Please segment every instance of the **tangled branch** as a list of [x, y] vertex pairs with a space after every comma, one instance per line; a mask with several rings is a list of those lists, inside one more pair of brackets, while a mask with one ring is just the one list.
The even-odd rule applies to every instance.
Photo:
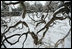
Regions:
[[[30, 29], [28, 25], [25, 21], [21, 21], [21, 20], [14, 25], [9, 27], [7, 25], [8, 29], [7, 29], [2, 33], [1, 34], [1, 47], [2, 45], [6, 48], [7, 48], [5, 44], [4, 45], [5, 40], [8, 44], [13, 45], [19, 42], [20, 38], [24, 35], [25, 35], [25, 38], [22, 44], [22, 48], [24, 48], [24, 44], [27, 39], [29, 33], [31, 35], [34, 41], [34, 44], [37, 45], [42, 43], [42, 39], [43, 39], [45, 35], [52, 23], [54, 23], [55, 20], [63, 20], [67, 18], [69, 18], [71, 21], [71, 18], [69, 17], [64, 17], [66, 18], [60, 17], [56, 17], [56, 15], [62, 12], [66, 12], [68, 15], [69, 10], [68, 12], [69, 9], [65, 6], [67, 4], [64, 5], [53, 13], [53, 15], [52, 19], [48, 22], [46, 24], [45, 20], [48, 15], [49, 10], [50, 10], [51, 10], [49, 6], [50, 6], [51, 2], [51, 0], [48, 6], [49, 9], [47, 12], [47, 15], [44, 17], [42, 18], [45, 18], [37, 21], [32, 18], [31, 18], [29, 14], [28, 13], [29, 19], [30, 17], [32, 21], [33, 20], [35, 22], [40, 22], [38, 23], [37, 23], [36, 27], [41, 23], [45, 23], [45, 26], [39, 30], [36, 34], [34, 32], [30, 32]], [[16, 28], [16, 26], [17, 26], [22, 23], [22, 27], [24, 24], [28, 29], [28, 31], [24, 33], [20, 34], [15, 34], [8, 37], [7, 38], [5, 34], [12, 28]], [[26, 1], [17, 1], [19, 2], [11, 3], [13, 2], [7, 3], [4, 4], [8, 5], [13, 4], [14, 5], [20, 3], [22, 5], [23, 11], [22, 17], [23, 19], [27, 16], [25, 16], [26, 14], [26, 10], [27, 12], [24, 2]], [[69, 35], [71, 28], [68, 33], [61, 39], [60, 39], [55, 43], [55, 47], [58, 47], [59, 44], [63, 42], [65, 38]], [[16, 41], [13, 43], [11, 43], [8, 39], [12, 38], [13, 37], [15, 36], [19, 36], [17, 41]], [[42, 37], [39, 39], [37, 35], [43, 30], [46, 29], [43, 33]], [[38, 13], [36, 13], [36, 15], [39, 19], [38, 14]], [[4, 36], [4, 40], [3, 38]], [[69, 3], [68, 4], [69, 6]]]
[[42, 40], [50, 26], [50, 23], [51, 25], [54, 21], [60, 19], [58, 20], [63, 20], [67, 18], [68, 17], [62, 18], [64, 17], [56, 17], [57, 14], [66, 10], [67, 10], [67, 8], [63, 6], [64, 7], [62, 7], [54, 12], [52, 19], [41, 29], [37, 32], [37, 34], [46, 28], [46, 30], [43, 34], [42, 38], [41, 38]]

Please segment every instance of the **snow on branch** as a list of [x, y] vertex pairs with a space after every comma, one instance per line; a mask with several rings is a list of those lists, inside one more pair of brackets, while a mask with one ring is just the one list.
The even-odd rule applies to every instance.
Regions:
[[[65, 18], [62, 17], [56, 17], [57, 14], [60, 13], [64, 12], [65, 10], [68, 10], [67, 7], [63, 6], [58, 9], [53, 13], [53, 16], [52, 19], [51, 18], [49, 22], [45, 23], [45, 21], [42, 20], [39, 20], [37, 21], [30, 17], [30, 15], [28, 15], [30, 19], [31, 18], [32, 21], [34, 21], [34, 22], [39, 22], [38, 24], [36, 25], [36, 28], [40, 23], [45, 23], [45, 26], [39, 30], [38, 32], [36, 32], [36, 34], [34, 32], [30, 32], [30, 29], [28, 25], [25, 21], [21, 21], [21, 20], [14, 25], [13, 26], [8, 27], [8, 29], [5, 30], [4, 33], [1, 33], [1, 47], [3, 45], [6, 48], [7, 48], [6, 45], [4, 44], [5, 41], [11, 45], [13, 45], [16, 44], [17, 42], [19, 42], [20, 39], [23, 35], [25, 35], [25, 38], [22, 44], [22, 48], [24, 48], [24, 43], [26, 42], [29, 33], [30, 34], [34, 41], [33, 41], [35, 45], [41, 44], [42, 43], [42, 40], [47, 32], [51, 24], [56, 20], [63, 20], [69, 17], [65, 17]], [[12, 28], [16, 28], [16, 26], [17, 26], [22, 23], [22, 25], [25, 25], [28, 28], [28, 31], [24, 33], [21, 34], [15, 34], [8, 37], [5, 36], [6, 33]], [[13, 4], [14, 5], [20, 3], [22, 5], [22, 8], [23, 8], [23, 14], [22, 14], [22, 18], [24, 19], [26, 16], [25, 16], [26, 15], [26, 12], [27, 10], [26, 10], [26, 7], [25, 4], [23, 2], [25, 2], [25, 1], [19, 1], [14, 3], [13, 2], [10, 2], [10, 3], [5, 3], [7, 5]], [[69, 35], [71, 28], [68, 33], [62, 39], [60, 39], [55, 43], [55, 47], [57, 47], [61, 43], [64, 41], [65, 38]], [[7, 40], [15, 36], [20, 36], [18, 38], [17, 41], [14, 42], [14, 43], [11, 43], [10, 41]], [[39, 33], [45, 29], [45, 31], [41, 33], [43, 33], [42, 37], [39, 39], [37, 35], [38, 35], [38, 33]], [[47, 11], [47, 14], [46, 17], [44, 19], [45, 20], [45, 19], [48, 16], [48, 13], [50, 9], [49, 5], [51, 4], [51, 2], [49, 3], [48, 8], [49, 8], [49, 10]], [[38, 17], [38, 13], [37, 13], [37, 17]], [[68, 18], [71, 19], [71, 18]], [[3, 39], [4, 36], [4, 39]], [[40, 22], [39, 21], [40, 21]]]
[[[8, 3], [5, 2], [6, 5], [10, 5], [13, 4], [14, 5], [20, 3], [20, 1], [16, 2], [12, 2]], [[24, 2], [26, 1], [21, 1]]]
[[37, 34], [46, 28], [46, 30], [43, 34], [43, 38], [45, 35], [45, 34], [49, 28], [50, 27], [50, 23], [51, 25], [54, 21], [60, 19], [58, 20], [63, 20], [67, 18], [68, 17], [62, 18], [64, 17], [56, 17], [57, 14], [61, 12], [65, 11], [66, 7], [65, 8], [64, 6], [56, 10], [53, 14], [53, 18], [41, 29], [37, 32]]
[[55, 48], [59, 46], [58, 45], [62, 43], [63, 41], [64, 43], [65, 38], [68, 37], [69, 33], [70, 35], [71, 27], [68, 32], [63, 38], [58, 40], [55, 44]]

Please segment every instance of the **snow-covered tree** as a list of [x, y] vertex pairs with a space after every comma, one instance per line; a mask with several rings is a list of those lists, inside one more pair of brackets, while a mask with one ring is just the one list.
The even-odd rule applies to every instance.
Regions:
[[[58, 4], [57, 5], [58, 1], [57, 2], [55, 1], [48, 1], [46, 2], [46, 6], [44, 6], [43, 8], [42, 4], [38, 3], [40, 2], [35, 2], [35, 3], [34, 5], [30, 5], [29, 7], [29, 3], [27, 3], [24, 1], [18, 1], [16, 2], [12, 2], [6, 3], [4, 2], [5, 5], [12, 5], [10, 4], [14, 5], [19, 4], [21, 5], [17, 8], [21, 8], [17, 10], [19, 11], [20, 10], [22, 12], [20, 16], [11, 16], [11, 20], [10, 18], [9, 23], [7, 17], [8, 16], [2, 17], [1, 18], [1, 48], [58, 48], [56, 47], [60, 48], [58, 47], [63, 48], [67, 48], [67, 47], [71, 48], [71, 43], [70, 45], [71, 41], [70, 40], [72, 39], [70, 39], [71, 37], [71, 9], [70, 5], [71, 7], [71, 2], [65, 2], [64, 0], [63, 5], [62, 5], [58, 8], [59, 9], [55, 8]], [[44, 7], [46, 7], [47, 5], [47, 9], [44, 10], [47, 10], [46, 14], [43, 10]], [[54, 11], [50, 11], [52, 10], [53, 7], [54, 9]], [[28, 9], [29, 11], [31, 12], [27, 13]], [[17, 14], [18, 15], [17, 13], [13, 13], [13, 14]], [[67, 44], [66, 41], [69, 43], [69, 44]], [[31, 10], [35, 10], [35, 12], [33, 11]], [[70, 43], [68, 42], [70, 41]]]

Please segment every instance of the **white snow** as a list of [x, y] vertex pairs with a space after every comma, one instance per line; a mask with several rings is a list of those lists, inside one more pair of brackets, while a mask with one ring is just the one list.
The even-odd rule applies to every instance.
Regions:
[[[41, 46], [40, 45], [34, 45], [34, 43], [33, 43], [33, 39], [29, 33], [26, 41], [24, 45], [24, 48], [38, 48], [39, 47], [39, 48], [49, 48], [49, 47], [51, 48], [52, 47], [53, 48], [55, 43], [60, 39], [63, 38], [67, 33], [69, 31], [70, 28], [70, 25], [69, 25], [69, 19], [66, 19], [61, 21], [61, 20], [57, 20], [55, 21], [57, 23], [53, 25], [52, 27], [49, 27], [49, 30], [46, 32], [44, 39], [42, 41], [43, 42], [43, 45], [41, 45]], [[18, 17], [16, 16], [16, 17], [11, 17], [11, 22], [10, 23], [8, 23], [8, 26], [11, 26], [17, 23], [17, 22], [21, 20], [24, 21], [28, 24], [29, 27], [31, 32], [32, 32], [32, 31], [36, 33], [39, 30], [45, 26], [45, 24], [43, 24], [43, 23], [39, 24], [39, 26], [37, 28], [35, 28], [35, 23], [29, 18], [28, 15], [26, 14], [26, 18], [24, 19], [21, 18], [21, 16], [19, 16]], [[15, 28], [10, 29], [10, 31], [6, 35], [8, 38], [10, 35], [13, 35], [13, 34], [21, 34], [28, 31], [28, 28], [24, 26], [23, 29], [16, 29], [16, 28], [21, 28], [22, 26], [21, 26], [22, 24], [19, 25]], [[22, 47], [22, 44], [26, 36], [25, 35], [21, 37], [18, 43], [16, 43], [15, 45], [13, 45], [12, 46], [6, 42], [4, 42], [7, 47], [7, 48], [21, 48]], [[65, 39], [65, 41], [64, 41], [64, 48], [71, 48], [71, 34], [68, 35], [68, 37]], [[18, 40], [17, 39], [18, 39], [18, 36], [15, 36], [10, 39], [8, 39], [10, 42], [12, 42], [12, 43]], [[52, 13], [49, 13], [48, 17], [46, 18], [46, 20], [48, 22], [51, 18], [52, 17]], [[42, 35], [43, 35], [44, 30], [40, 32], [38, 35], [38, 38], [41, 38]], [[3, 27], [1, 27], [1, 32], [3, 32]], [[38, 20], [38, 18], [36, 18], [36, 17], [33, 19]], [[58, 47], [63, 47], [60, 45]], [[43, 13], [45, 15], [46, 13]], [[48, 18], [48, 17], [50, 17]], [[64, 7], [63, 7], [64, 8]], [[31, 17], [32, 17], [32, 16]], [[35, 29], [34, 29], [35, 28]], [[39, 46], [40, 46], [40, 47]], [[3, 48], [3, 47], [2, 48]]]

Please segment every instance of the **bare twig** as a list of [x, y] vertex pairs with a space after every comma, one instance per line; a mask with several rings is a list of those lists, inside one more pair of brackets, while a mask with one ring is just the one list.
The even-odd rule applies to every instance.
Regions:
[[5, 39], [1, 42], [5, 43], [3, 42], [6, 40], [10, 45], [14, 45], [17, 41], [14, 43], [9, 42], [7, 39], [8, 39], [15, 36], [20, 36], [20, 34], [15, 34], [13, 35], [12, 35], [8, 37], [7, 38], [4, 34]]
[[27, 22], [18, 21], [20, 22], [17, 22], [14, 26], [10, 26], [2, 35], [2, 36], [7, 33], [10, 29], [10, 28], [14, 28], [21, 23], [25, 25], [27, 27], [29, 26], [25, 23]]
[[51, 0], [47, 6], [48, 10], [47, 9], [47, 14], [44, 19], [45, 21], [45, 19], [48, 15], [49, 10], [51, 10], [50, 7], [49, 7], [52, 1]]
[[67, 34], [61, 39], [60, 39], [56, 42], [54, 47], [58, 47], [58, 45], [62, 43], [69, 34], [71, 30], [71, 28], [70, 28]]
[[34, 22], [38, 22], [42, 20], [39, 20], [37, 21], [32, 18], [30, 16], [28, 13], [29, 19], [30, 17], [32, 21], [33, 19]]
[[7, 48], [5, 44], [3, 43], [5, 42], [1, 42], [4, 47]]

